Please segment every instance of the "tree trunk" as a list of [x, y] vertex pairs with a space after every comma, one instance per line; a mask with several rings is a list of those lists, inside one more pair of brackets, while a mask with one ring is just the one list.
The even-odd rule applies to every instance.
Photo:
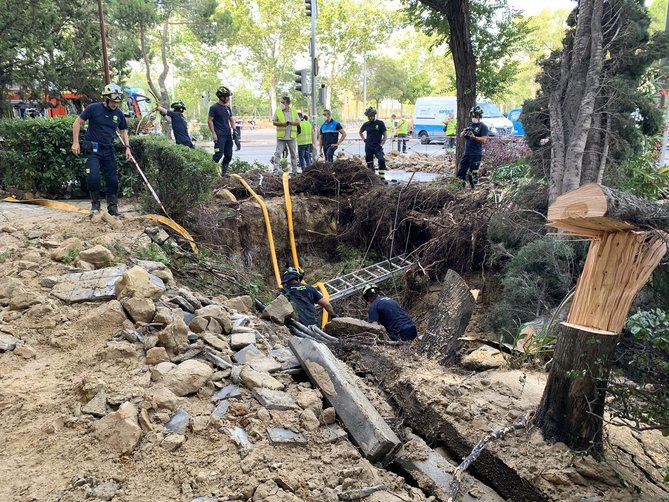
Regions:
[[604, 402], [610, 368], [618, 338], [614, 333], [563, 323], [559, 334], [552, 365], [545, 390], [535, 420], [546, 438], [563, 442], [573, 449], [595, 453], [602, 453], [602, 419], [604, 412]]
[[154, 84], [151, 73], [151, 64], [148, 50], [146, 42], [146, 35], [144, 26], [142, 25], [140, 28], [140, 47], [144, 63], [147, 82], [151, 91], [157, 99], [160, 94], [158, 88]]
[[158, 82], [160, 90], [160, 97], [162, 106], [169, 109], [169, 95], [166, 86], [166, 81], [170, 68], [167, 55], [168, 48], [167, 48], [169, 33], [169, 19], [166, 19], [163, 25], [161, 35], [161, 52], [162, 70], [160, 76], [159, 74]]
[[271, 82], [269, 88], [268, 92], [268, 96], [270, 101], [270, 109], [273, 116], [276, 111], [277, 107], [277, 86], [275, 82]]
[[437, 304], [430, 315], [427, 329], [420, 344], [420, 350], [429, 356], [438, 359], [442, 364], [453, 360], [460, 345], [459, 338], [463, 336], [475, 307], [475, 303], [469, 288], [461, 276], [449, 269], [443, 281]]
[[[474, 106], [476, 99], [476, 58], [474, 54], [471, 39], [471, 29], [470, 4], [469, 0], [419, 0], [425, 5], [445, 15], [448, 21], [450, 33], [449, 40], [449, 47], [453, 57], [456, 77], [457, 113], [457, 131], [462, 131], [466, 126], [469, 119], [469, 111]], [[464, 151], [465, 139], [458, 136], [456, 147], [456, 166]]]

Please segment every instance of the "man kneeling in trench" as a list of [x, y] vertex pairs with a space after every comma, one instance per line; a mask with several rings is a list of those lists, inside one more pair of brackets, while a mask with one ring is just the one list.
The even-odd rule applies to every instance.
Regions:
[[290, 267], [282, 274], [282, 286], [281, 293], [288, 298], [292, 305], [300, 323], [305, 326], [318, 325], [318, 316], [315, 305], [321, 306], [332, 318], [336, 317], [335, 313], [331, 305], [322, 295], [317, 289], [310, 285], [301, 283], [304, 274], [301, 269]]
[[364, 287], [362, 291], [363, 297], [368, 304], [368, 322], [375, 323], [383, 325], [386, 329], [391, 340], [398, 341], [410, 341], [417, 337], [417, 330], [414, 322], [411, 318], [396, 301], [388, 297], [380, 295], [378, 286], [374, 284], [369, 284]]

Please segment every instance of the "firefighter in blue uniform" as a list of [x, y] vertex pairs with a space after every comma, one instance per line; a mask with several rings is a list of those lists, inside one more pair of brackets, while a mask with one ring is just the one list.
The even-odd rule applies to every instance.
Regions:
[[331, 305], [322, 295], [317, 289], [310, 285], [306, 284], [300, 282], [304, 275], [303, 271], [298, 268], [289, 267], [282, 275], [282, 288], [280, 292], [290, 301], [292, 305], [300, 323], [306, 326], [318, 325], [318, 317], [315, 305], [321, 306], [331, 317], [335, 317], [335, 313]]
[[[102, 170], [105, 180], [105, 191], [108, 211], [110, 215], [119, 216], [118, 207], [118, 192], [119, 188], [117, 166], [113, 144], [118, 130], [124, 147], [126, 160], [130, 160], [131, 154], [128, 137], [128, 126], [124, 115], [119, 107], [123, 99], [123, 91], [118, 85], [111, 83], [106, 85], [102, 95], [105, 101], [90, 104], [73, 123], [73, 141], [71, 149], [75, 155], [79, 155], [82, 151], [87, 155], [86, 170], [86, 183], [91, 199], [91, 210], [100, 211], [100, 171]], [[88, 125], [84, 140], [80, 144], [79, 135], [82, 124], [87, 121]]]
[[187, 106], [180, 100], [170, 104], [171, 111], [158, 105], [158, 110], [161, 115], [168, 117], [171, 124], [174, 137], [176, 144], [185, 146], [191, 148], [195, 148], [188, 131], [188, 125], [184, 115]]
[[364, 287], [362, 291], [363, 297], [368, 304], [368, 321], [371, 323], [377, 323], [383, 325], [386, 329], [391, 340], [398, 341], [410, 341], [417, 337], [417, 330], [414, 322], [411, 318], [396, 301], [388, 297], [380, 295], [378, 286], [374, 284], [369, 284]]

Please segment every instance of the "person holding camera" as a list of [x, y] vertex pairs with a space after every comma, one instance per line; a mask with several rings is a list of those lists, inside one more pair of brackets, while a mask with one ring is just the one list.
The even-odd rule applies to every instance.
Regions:
[[463, 186], [466, 186], [466, 182], [469, 181], [471, 188], [474, 189], [478, 180], [478, 172], [483, 156], [483, 146], [488, 142], [488, 127], [482, 123], [483, 109], [477, 105], [470, 110], [471, 123], [461, 132], [460, 136], [465, 138], [466, 141], [464, 154], [459, 164], [457, 173], [457, 177], [463, 180]]

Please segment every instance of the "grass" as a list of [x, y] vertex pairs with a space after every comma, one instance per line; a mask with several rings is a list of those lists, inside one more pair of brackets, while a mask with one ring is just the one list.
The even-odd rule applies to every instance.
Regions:
[[104, 246], [111, 251], [114, 256], [114, 261], [117, 263], [127, 263], [128, 254], [124, 247], [123, 247], [118, 240], [114, 240], [114, 241]]
[[6, 261], [11, 255], [11, 253], [9, 252], [0, 252], [0, 263], [2, 263]]
[[160, 262], [167, 265], [170, 261], [169, 258], [160, 246], [153, 242], [145, 246], [139, 247], [137, 250], [137, 254], [141, 259], [153, 261]]
[[68, 251], [67, 255], [63, 257], [63, 263], [68, 264], [73, 262], [77, 257], [80, 251], [77, 246], [75, 246]]

